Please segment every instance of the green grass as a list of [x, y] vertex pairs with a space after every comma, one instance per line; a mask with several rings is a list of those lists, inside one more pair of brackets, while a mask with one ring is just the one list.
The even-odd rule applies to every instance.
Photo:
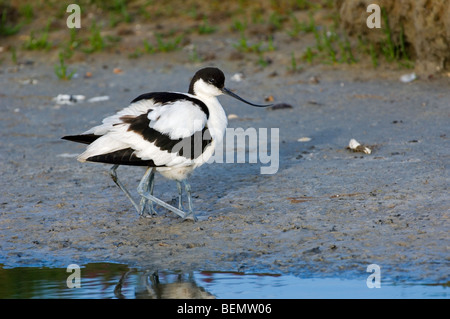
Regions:
[[79, 47], [80, 43], [80, 41], [77, 34], [78, 32], [79, 31], [75, 28], [71, 28], [73, 29], [70, 29], [70, 34], [69, 41], [68, 45], [70, 50], [74, 50]]
[[[144, 54], [167, 53], [181, 49], [184, 37], [196, 34], [207, 36], [228, 37], [224, 32], [230, 31], [235, 38], [234, 49], [250, 57], [259, 65], [264, 67], [271, 63], [267, 52], [278, 50], [286, 55], [285, 66], [288, 70], [297, 71], [302, 62], [327, 64], [356, 63], [362, 60], [370, 61], [375, 68], [382, 62], [396, 63], [402, 67], [410, 67], [414, 65], [408, 53], [408, 44], [403, 29], [398, 33], [391, 28], [386, 10], [382, 8], [383, 28], [382, 41], [377, 43], [361, 42], [355, 47], [347, 36], [334, 30], [338, 30], [339, 14], [335, 11], [322, 11], [318, 14], [318, 10], [334, 8], [335, 4], [333, 0], [288, 0], [284, 1], [264, 0], [258, 3], [245, 0], [236, 1], [236, 6], [227, 6], [221, 14], [221, 25], [227, 24], [227, 27], [219, 28], [211, 13], [222, 7], [220, 2], [192, 2], [182, 13], [174, 3], [151, 0], [132, 1], [124, 0], [80, 0], [82, 11], [82, 29], [67, 29], [67, 35], [59, 42], [57, 33], [52, 35], [49, 22], [43, 30], [35, 23], [47, 15], [57, 23], [51, 25], [65, 28], [66, 5], [55, 0], [46, 0], [37, 4], [31, 2], [7, 0], [8, 5], [0, 5], [0, 38], [20, 33], [21, 37], [29, 35], [23, 44], [16, 45], [17, 49], [10, 49], [12, 60], [16, 60], [20, 50], [49, 50], [53, 47], [64, 51], [64, 60], [70, 58], [70, 52], [79, 51], [91, 54], [113, 48], [119, 51], [123, 49], [116, 44], [122, 39], [116, 35], [122, 30], [113, 30], [119, 23], [150, 24], [158, 27], [149, 32], [158, 32], [152, 40], [139, 40], [142, 44], [128, 56], [136, 59]], [[293, 52], [284, 46], [284, 39], [288, 38], [287, 42], [297, 41], [300, 37], [315, 39], [315, 43], [305, 48], [303, 52], [297, 51]], [[164, 19], [168, 17], [186, 19], [193, 23], [194, 27], [183, 28], [184, 23], [174, 24], [170, 33]], [[201, 58], [196, 49], [198, 43], [192, 42], [194, 49], [187, 54], [190, 61], [200, 62]], [[272, 32], [284, 33], [284, 37], [277, 37], [279, 48], [275, 47]], [[90, 23], [89, 11], [96, 14], [94, 22]], [[64, 70], [65, 64], [60, 62], [58, 70]], [[267, 35], [258, 30], [271, 30]], [[134, 31], [134, 26], [122, 26]], [[322, 18], [316, 21], [314, 16]], [[321, 26], [319, 21], [326, 21]], [[191, 40], [200, 38], [193, 36]]]
[[57, 77], [61, 80], [70, 80], [73, 76], [75, 74], [76, 70], [71, 70], [73, 71], [69, 72], [66, 64], [65, 63], [65, 54], [62, 52], [60, 52], [59, 55], [59, 64], [57, 65], [55, 65], [54, 70]]
[[273, 43], [273, 37], [271, 36], [269, 37], [267, 42], [265, 43], [262, 41], [252, 44], [250, 44], [246, 36], [242, 33], [239, 41], [233, 45], [238, 51], [245, 53], [261, 53], [271, 51], [275, 51], [275, 47]]
[[315, 47], [307, 47], [301, 58], [302, 60], [312, 64], [315, 60], [321, 63], [329, 64], [344, 63], [351, 64], [357, 62], [350, 40], [346, 37], [326, 28], [321, 31], [315, 30], [314, 34], [316, 41]]
[[202, 35], [212, 34], [212, 33], [216, 32], [218, 28], [210, 25], [210, 24], [207, 18], [205, 17], [202, 24], [198, 26], [198, 33]]
[[156, 48], [146, 40], [143, 41], [144, 51], [145, 53], [149, 53], [151, 54], [156, 53]]
[[17, 56], [16, 48], [13, 45], [10, 49], [11, 53], [11, 60], [13, 64], [17, 64], [18, 63]]
[[277, 12], [275, 11], [273, 12], [272, 12], [269, 18], [269, 24], [276, 30], [281, 30], [283, 26], [284, 20], [285, 22], [285, 17]]
[[49, 30], [51, 22], [52, 21], [49, 21], [44, 29], [39, 36], [35, 36], [35, 35], [34, 31], [31, 31], [30, 35], [27, 41], [23, 44], [23, 48], [26, 50], [48, 50], [50, 49], [52, 45], [49, 41], [48, 39], [49, 35]]
[[384, 42], [384, 45], [382, 45], [381, 49], [387, 61], [392, 62], [396, 57], [396, 48], [393, 41], [392, 36], [392, 31], [391, 31], [387, 13], [386, 12], [385, 8], [382, 8], [382, 16], [384, 24], [383, 28], [386, 38]]
[[33, 19], [35, 15], [34, 14], [33, 8], [31, 4], [26, 4], [20, 7], [19, 8], [19, 12], [22, 18], [23, 17], [25, 21], [25, 23], [29, 24]]
[[322, 33], [322, 40], [321, 42], [323, 45], [324, 56], [327, 61], [334, 63], [338, 62], [337, 57], [337, 51], [335, 48], [334, 44], [336, 41], [337, 37], [335, 33], [331, 31], [327, 31], [326, 27], [325, 29]]
[[276, 49], [273, 42], [273, 37], [269, 36], [268, 40], [265, 42], [261, 41], [255, 42], [257, 43], [250, 44], [247, 38], [242, 31], [240, 40], [237, 43], [233, 44], [233, 47], [240, 52], [245, 53], [252, 53], [257, 54], [258, 58], [256, 64], [264, 68], [268, 66], [272, 61], [264, 56], [264, 52], [275, 51]]
[[0, 18], [0, 36], [11, 36], [19, 32], [22, 26], [22, 22], [11, 26], [7, 19], [8, 11], [6, 8], [3, 8]]
[[381, 10], [384, 25], [383, 28], [385, 36], [385, 40], [381, 44], [381, 53], [385, 56], [386, 61], [391, 62], [397, 61], [399, 65], [408, 68], [413, 67], [406, 49], [403, 25], [401, 27], [400, 33], [398, 41], [394, 41], [392, 32], [389, 21], [388, 15], [384, 6]]
[[258, 56], [258, 65], [262, 67], [263, 68], [264, 68], [271, 64], [271, 60], [264, 57], [263, 53], [259, 53]]
[[97, 6], [102, 9], [102, 10], [109, 19], [109, 27], [113, 27], [117, 26], [120, 22], [131, 23], [133, 20], [133, 15], [129, 12], [128, 7], [128, 2], [130, 1], [124, 0], [111, 0], [107, 1], [101, 0], [89, 0], [90, 4]]
[[317, 54], [311, 47], [307, 47], [306, 50], [302, 56], [302, 60], [303, 60], [309, 63], [310, 64], [312, 64], [314, 59]]
[[129, 54], [128, 53], [128, 58], [131, 59], [136, 59], [143, 55], [143, 50], [138, 48], [136, 48], [135, 51]]
[[72, 31], [76, 29], [71, 30], [69, 47], [73, 48], [72, 49], [80, 47], [82, 52], [89, 53], [101, 52], [107, 48], [112, 47], [117, 43], [121, 41], [121, 37], [112, 35], [102, 36], [100, 28], [94, 20], [89, 29], [89, 35], [86, 41], [79, 40], [77, 35], [78, 31]]
[[299, 71], [302, 69], [297, 65], [297, 61], [295, 55], [295, 54], [293, 51], [291, 54], [291, 62], [290, 71], [294, 73]]
[[109, 1], [107, 2], [111, 3], [112, 9], [122, 18], [121, 20], [122, 22], [131, 23], [132, 21], [132, 17], [127, 8], [127, 1], [125, 0], [112, 0], [114, 1]]
[[299, 10], [308, 10], [312, 9], [312, 5], [313, 5], [312, 1], [306, 0], [297, 0], [296, 2], [296, 6], [297, 4]]
[[241, 34], [244, 33], [247, 28], [247, 22], [245, 20], [243, 21], [235, 19], [234, 19], [232, 23], [231, 30], [234, 31], [240, 32]]
[[353, 52], [350, 41], [346, 36], [345, 39], [340, 38], [338, 42], [338, 45], [340, 49], [341, 57], [341, 62], [350, 64], [358, 62], [353, 53]]
[[292, 13], [291, 18], [291, 19], [293, 23], [292, 29], [288, 30], [287, 34], [292, 37], [297, 37], [301, 32], [308, 33], [314, 32], [317, 27], [313, 16], [310, 12], [308, 22], [300, 22]]
[[376, 68], [379, 64], [378, 59], [378, 55], [375, 50], [374, 46], [371, 42], [369, 49], [371, 60], [373, 67]]
[[101, 35], [100, 30], [96, 23], [97, 22], [93, 22], [90, 29], [90, 34], [88, 39], [89, 45], [88, 47], [83, 49], [83, 51], [87, 53], [91, 53], [101, 51], [105, 48], [105, 41], [103, 37]]
[[182, 39], [182, 35], [173, 38], [167, 37], [165, 37], [161, 34], [155, 34], [157, 43], [156, 48], [156, 52], [169, 52], [177, 50], [181, 48], [180, 44]]
[[[358, 44], [356, 47], [359, 53], [363, 55], [367, 55], [370, 59], [372, 66], [376, 69], [380, 64], [380, 59], [381, 59], [389, 63], [397, 63], [402, 68], [412, 68], [414, 65], [409, 56], [406, 47], [406, 42], [404, 34], [403, 26], [401, 26], [400, 34], [397, 39], [394, 37], [385, 8], [382, 8], [382, 16], [383, 20], [382, 31], [384, 34], [384, 38], [378, 44], [370, 43], [365, 39], [361, 37], [358, 38]], [[352, 49], [350, 44], [346, 44], [342, 47], [350, 54]], [[349, 55], [348, 58], [352, 63], [357, 61], [357, 59]]]
[[129, 57], [136, 58], [140, 56], [144, 53], [150, 54], [159, 53], [165, 53], [175, 51], [181, 49], [180, 43], [182, 39], [182, 35], [175, 37], [165, 36], [161, 34], [156, 34], [156, 44], [153, 44], [146, 40], [143, 40], [143, 49], [136, 49], [134, 53], [130, 54]]
[[189, 60], [194, 63], [199, 63], [203, 61], [202, 57], [199, 55], [197, 50], [196, 46], [193, 46], [192, 52], [190, 52], [189, 56]]

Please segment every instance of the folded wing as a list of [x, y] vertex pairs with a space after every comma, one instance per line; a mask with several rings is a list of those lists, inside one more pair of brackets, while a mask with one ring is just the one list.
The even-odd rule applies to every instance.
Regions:
[[205, 104], [189, 94], [165, 92], [144, 94], [132, 101], [130, 106], [111, 116], [104, 119], [101, 125], [94, 127], [80, 135], [62, 137], [65, 139], [82, 143], [89, 144], [85, 152], [77, 158], [81, 161], [99, 162], [114, 164], [165, 167], [191, 165], [193, 160], [201, 155], [203, 151], [212, 141], [207, 126], [208, 113]]

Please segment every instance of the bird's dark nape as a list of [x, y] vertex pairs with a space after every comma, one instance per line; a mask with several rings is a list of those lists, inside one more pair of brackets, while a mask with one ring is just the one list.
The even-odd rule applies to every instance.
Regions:
[[214, 67], [208, 67], [200, 70], [196, 72], [190, 83], [188, 93], [193, 94], [194, 94], [194, 86], [195, 82], [201, 79], [214, 85], [220, 89], [224, 87], [225, 80], [225, 76], [223, 72], [219, 69]]

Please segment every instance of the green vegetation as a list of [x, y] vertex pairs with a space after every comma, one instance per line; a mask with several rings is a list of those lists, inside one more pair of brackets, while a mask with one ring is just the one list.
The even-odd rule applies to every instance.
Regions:
[[8, 10], [7, 8], [3, 8], [0, 13], [1, 14], [0, 19], [0, 36], [10, 36], [15, 34], [19, 32], [22, 26], [22, 24], [21, 23], [17, 24], [10, 23], [8, 20]]
[[299, 71], [302, 69], [297, 65], [297, 61], [294, 53], [293, 51], [291, 54], [291, 64], [290, 71], [294, 73]]
[[283, 26], [283, 23], [286, 19], [287, 18], [275, 11], [273, 12], [272, 12], [269, 18], [269, 23], [273, 28], [275, 30], [281, 30]]
[[302, 57], [303, 61], [310, 63], [317, 59], [322, 63], [330, 64], [339, 63], [347, 63], [349, 64], [357, 62], [356, 58], [355, 58], [351, 44], [348, 38], [340, 36], [337, 32], [323, 28], [323, 30], [314, 29], [313, 31], [316, 42], [315, 47], [307, 47]]
[[349, 64], [358, 62], [354, 55], [352, 49], [351, 44], [348, 38], [346, 36], [345, 39], [338, 42], [338, 45], [340, 49], [341, 55], [341, 60], [344, 62]]
[[307, 47], [305, 53], [303, 55], [302, 59], [310, 64], [313, 63], [313, 59], [315, 58], [316, 54], [311, 47]]
[[241, 34], [245, 32], [247, 28], [247, 23], [244, 21], [239, 20], [237, 19], [233, 19], [232, 25], [231, 28], [232, 31], [236, 31], [241, 33]]
[[[380, 65], [380, 59], [383, 59], [387, 62], [392, 63], [396, 62], [401, 68], [412, 68], [414, 65], [409, 56], [406, 49], [403, 27], [402, 28], [398, 39], [395, 42], [394, 40], [388, 17], [384, 8], [382, 8], [383, 28], [384, 38], [379, 44], [369, 43], [364, 39], [360, 37], [358, 39], [358, 43], [357, 48], [361, 54], [369, 56], [373, 67], [376, 68]], [[348, 45], [347, 46], [347, 50], [349, 50]]]
[[23, 6], [19, 8], [19, 12], [22, 17], [24, 18], [25, 22], [25, 23], [29, 24], [33, 19], [34, 17], [34, 13], [33, 8], [31, 4], [27, 3], [28, 4], [24, 4]]
[[17, 54], [16, 49], [13, 45], [10, 49], [11, 53], [11, 61], [14, 63], [12, 64], [17, 64]]
[[51, 44], [48, 39], [49, 35], [49, 30], [51, 22], [52, 21], [48, 21], [47, 25], [41, 33], [40, 36], [36, 37], [34, 31], [31, 31], [30, 35], [27, 41], [24, 43], [23, 48], [27, 50], [48, 50], [51, 48]]
[[375, 69], [378, 65], [378, 56], [376, 52], [375, 53], [374, 45], [372, 44], [370, 44], [369, 50], [372, 63], [372, 64]]
[[189, 55], [189, 60], [194, 63], [199, 63], [203, 61], [202, 57], [199, 54], [197, 50], [196, 46], [193, 46], [192, 50]]
[[246, 53], [262, 53], [275, 50], [275, 47], [273, 43], [273, 37], [269, 35], [267, 42], [260, 41], [256, 43], [252, 44], [249, 44], [249, 42], [247, 38], [244, 34], [242, 34], [240, 40], [236, 43], [233, 45], [238, 51]]
[[[375, 44], [362, 39], [350, 40], [339, 28], [339, 15], [334, 9], [335, 3], [331, 0], [288, 0], [284, 1], [266, 0], [255, 2], [246, 0], [232, 1], [223, 6], [218, 1], [191, 1], [185, 10], [180, 10], [181, 1], [129, 0], [81, 0], [77, 2], [81, 8], [81, 29], [67, 29], [65, 25], [68, 14], [66, 10], [67, 4], [56, 0], [39, 0], [32, 2], [24, 0], [2, 0], [0, 4], [0, 37], [4, 37], [9, 43], [1, 45], [11, 52], [11, 59], [15, 64], [20, 50], [47, 50], [56, 49], [62, 52], [55, 72], [59, 78], [69, 79], [74, 75], [67, 71], [66, 61], [76, 53], [92, 54], [113, 50], [131, 58], [138, 58], [147, 54], [164, 54], [180, 50], [188, 43], [186, 59], [192, 62], [201, 62], [202, 58], [197, 51], [199, 38], [225, 39], [237, 53], [233, 58], [250, 60], [257, 66], [264, 67], [282, 62], [287, 70], [295, 72], [303, 68], [305, 64], [353, 64], [365, 59], [376, 68], [383, 62], [396, 63], [401, 67], [412, 67], [413, 63], [408, 53], [404, 32], [393, 35], [386, 10], [382, 9], [383, 27], [383, 42]], [[124, 42], [133, 36], [135, 41]]]
[[213, 33], [217, 31], [217, 27], [211, 26], [207, 18], [205, 18], [204, 17], [203, 22], [198, 28], [198, 33], [200, 34], [204, 34], [204, 35]]
[[55, 73], [60, 80], [70, 80], [73, 76], [75, 74], [76, 70], [72, 70], [69, 74], [68, 69], [65, 63], [65, 54], [62, 52], [60, 52], [59, 55], [59, 65], [55, 65], [54, 69]]
[[233, 44], [234, 48], [243, 53], [256, 53], [258, 57], [257, 62], [258, 66], [264, 67], [268, 66], [271, 62], [271, 60], [264, 57], [265, 52], [275, 51], [276, 49], [273, 42], [273, 37], [269, 36], [268, 40], [266, 42], [262, 41], [253, 44], [249, 44], [247, 37], [242, 32], [240, 40], [237, 43]]
[[182, 36], [179, 36], [172, 38], [169, 36], [164, 36], [161, 34], [155, 34], [156, 40], [156, 45], [154, 45], [150, 44], [147, 40], [144, 40], [144, 49], [145, 53], [155, 53], [160, 52], [165, 53], [173, 51], [180, 49], [180, 43], [182, 39]]
[[88, 47], [83, 49], [83, 51], [87, 53], [91, 53], [99, 51], [102, 51], [105, 47], [105, 42], [103, 38], [100, 33], [100, 30], [97, 25], [95, 21], [94, 21], [91, 26], [90, 31], [89, 41], [89, 45]]
[[388, 16], [386, 12], [385, 8], [381, 8], [384, 25], [383, 29], [386, 37], [384, 41], [381, 45], [381, 51], [387, 61], [390, 62], [398, 61], [399, 64], [405, 67], [411, 67], [410, 59], [406, 51], [403, 26], [402, 26], [399, 38], [399, 44], [394, 44], [393, 37], [389, 22]]
[[314, 32], [316, 29], [316, 25], [312, 14], [310, 12], [309, 17], [309, 21], [307, 22], [299, 22], [297, 18], [293, 15], [291, 15], [291, 19], [293, 22], [293, 28], [287, 31], [288, 35], [292, 37], [296, 37], [302, 32], [307, 33]]
[[70, 29], [70, 36], [68, 45], [68, 49], [72, 51], [79, 47], [80, 44], [80, 40], [78, 39], [77, 32], [78, 32], [76, 28], [72, 28], [74, 29]]
[[[171, 32], [167, 35], [159, 34], [160, 33], [155, 34], [156, 42], [154, 45], [147, 40], [143, 40], [143, 48], [136, 48], [134, 52], [128, 55], [129, 58], [138, 58], [144, 54], [168, 53], [174, 51], [181, 49], [180, 44], [182, 40], [182, 35], [177, 36], [173, 38], [173, 32]], [[191, 59], [194, 57], [192, 56], [189, 58]], [[197, 55], [196, 51], [194, 55]]]
[[180, 49], [180, 45], [182, 38], [182, 36], [178, 36], [174, 38], [167, 37], [163, 37], [163, 35], [161, 34], [156, 34], [157, 45], [156, 46], [156, 52], [169, 52], [174, 51]]
[[263, 54], [261, 52], [258, 56], [258, 65], [264, 68], [265, 67], [266, 67], [273, 62], [269, 59], [265, 58]]

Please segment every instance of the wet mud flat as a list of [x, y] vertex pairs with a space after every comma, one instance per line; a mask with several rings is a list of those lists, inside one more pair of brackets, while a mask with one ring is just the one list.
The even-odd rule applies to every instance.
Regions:
[[[241, 82], [230, 81], [231, 75], [243, 71], [230, 64], [218, 65], [226, 73], [228, 86], [246, 98], [259, 103], [269, 96], [292, 107], [269, 109], [254, 109], [226, 97], [219, 98], [227, 113], [236, 115], [229, 119], [229, 128], [279, 128], [279, 160], [277, 173], [269, 175], [261, 174], [261, 168], [269, 163], [208, 163], [195, 171], [190, 181], [198, 222], [185, 221], [159, 207], [160, 216], [140, 219], [131, 204], [111, 180], [108, 165], [78, 163], [75, 158], [84, 147], [60, 139], [63, 135], [81, 133], [125, 106], [140, 93], [163, 90], [186, 91], [191, 76], [201, 66], [160, 64], [141, 60], [117, 65], [123, 72], [113, 73], [114, 66], [99, 62], [76, 65], [79, 77], [66, 81], [59, 81], [54, 77], [52, 67], [37, 62], [14, 71], [4, 67], [0, 79], [0, 162], [2, 191], [0, 197], [0, 263], [8, 267], [29, 266], [65, 267], [71, 263], [115, 262], [141, 268], [192, 271], [202, 270], [281, 273], [310, 277], [367, 278], [366, 267], [375, 263], [382, 268], [382, 279], [443, 284], [448, 282], [449, 256], [449, 199], [448, 195], [449, 135], [449, 79], [419, 80], [409, 83], [399, 82], [398, 76], [362, 78], [357, 68], [348, 70], [312, 69], [302, 73], [270, 76], [268, 71], [249, 72]], [[176, 184], [156, 175], [155, 196], [176, 205]], [[144, 172], [142, 168], [120, 167], [117, 172], [130, 189], [134, 190]], [[59, 105], [52, 99], [59, 94], [83, 94], [87, 99], [70, 105]], [[346, 148], [352, 138], [371, 148], [372, 154], [351, 151]], [[110, 100], [88, 103], [89, 97], [108, 96]], [[82, 76], [88, 71], [95, 75], [89, 79]], [[310, 81], [312, 75], [319, 81]]]

